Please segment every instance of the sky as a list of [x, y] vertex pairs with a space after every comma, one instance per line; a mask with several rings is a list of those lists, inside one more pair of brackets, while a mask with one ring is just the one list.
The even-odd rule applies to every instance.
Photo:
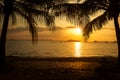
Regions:
[[[80, 32], [77, 32], [76, 30], [78, 26], [77, 26], [66, 21], [65, 20], [64, 16], [63, 19], [57, 19], [56, 18], [55, 23], [58, 28], [56, 31], [50, 31], [46, 29], [42, 29], [47, 27], [44, 25], [46, 24], [39, 22], [38, 23], [39, 30], [38, 33], [39, 39], [44, 39], [59, 40], [65, 41], [68, 40], [77, 40], [84, 41], [84, 39], [82, 35], [82, 28]], [[90, 42], [97, 41], [116, 41], [116, 37], [115, 32], [114, 25], [113, 21], [109, 21], [102, 29], [98, 31], [98, 30], [94, 32], [89, 36], [91, 37], [87, 40]], [[30, 40], [31, 38], [31, 36], [29, 32], [22, 21], [21, 17], [20, 19], [19, 17], [18, 23], [20, 24], [14, 25], [9, 24], [9, 28], [8, 32], [7, 39], [25, 40]], [[72, 3], [76, 1], [72, 0], [70, 2]], [[119, 24], [120, 22], [120, 17], [119, 19]], [[92, 18], [94, 17], [93, 15]], [[80, 25], [79, 27], [81, 27]]]
[[[47, 27], [42, 23], [39, 23], [39, 29], [38, 31], [39, 39], [46, 39], [44, 40], [48, 39], [55, 40], [60, 40], [64, 41], [69, 40], [77, 40], [84, 41], [84, 39], [82, 35], [82, 30], [81, 28], [81, 32], [78, 32], [76, 31], [78, 26], [72, 24], [64, 20], [57, 19], [56, 22], [56, 26], [59, 28], [55, 31], [50, 31], [47, 29], [43, 29]], [[104, 26], [103, 27], [101, 30], [98, 30], [94, 32], [91, 34], [89, 39], [88, 40], [89, 42], [98, 41], [116, 41], [115, 31], [113, 21], [109, 21], [109, 23], [108, 23]], [[25, 40], [31, 40], [31, 36], [26, 26], [25, 28], [24, 26], [21, 22], [21, 24], [16, 25], [12, 26], [14, 25], [9, 25], [9, 28], [7, 38], [10, 39]]]

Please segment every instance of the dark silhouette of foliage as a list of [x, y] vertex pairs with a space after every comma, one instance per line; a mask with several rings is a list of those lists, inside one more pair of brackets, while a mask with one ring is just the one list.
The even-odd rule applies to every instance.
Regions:
[[66, 20], [71, 22], [72, 24], [79, 25], [85, 25], [85, 23], [89, 22], [90, 19], [88, 15], [82, 13], [81, 10], [81, 4], [73, 3], [63, 3], [65, 4], [61, 4], [53, 6], [53, 10], [55, 14], [56, 17], [60, 17], [61, 15], [61, 17], [66, 16]]
[[54, 28], [54, 19], [55, 19], [53, 15], [50, 14], [50, 11], [49, 11], [52, 6], [59, 3], [63, 3], [65, 1], [55, 0], [0, 0], [0, 19], [3, 23], [1, 35], [0, 42], [0, 70], [4, 70], [5, 66], [5, 59], [6, 53], [5, 55], [6, 51], [5, 47], [6, 45], [6, 39], [8, 27], [10, 17], [11, 19], [12, 17], [12, 24], [15, 24], [17, 20], [16, 16], [18, 16], [18, 15], [23, 18], [28, 25], [29, 26], [27, 26], [32, 36], [32, 41], [34, 42], [36, 41], [38, 37], [37, 32], [37, 24], [36, 19], [40, 20], [44, 20], [40, 18], [44, 18], [44, 19], [46, 23], [46, 24], [50, 30], [53, 30]]
[[[57, 15], [58, 16], [64, 15], [68, 17], [68, 20], [72, 21], [71, 20], [78, 24], [81, 24], [81, 20], [82, 21], [85, 19], [87, 19], [85, 23], [86, 24], [83, 30], [83, 36], [84, 34], [85, 38], [88, 38], [93, 31], [101, 29], [103, 26], [104, 25], [109, 21], [112, 20], [114, 20], [115, 27], [117, 40], [118, 46], [118, 61], [120, 64], [120, 31], [118, 19], [120, 12], [120, 0], [87, 0], [81, 1], [83, 0], [77, 0], [77, 3], [72, 4], [66, 3], [59, 5], [58, 5], [55, 7], [54, 8], [55, 12]], [[102, 11], [103, 13], [97, 17], [92, 20], [89, 20], [89, 18], [90, 16], [95, 14], [95, 13], [99, 12]]]
[[118, 46], [118, 63], [120, 63], [120, 31], [118, 19], [120, 12], [120, 1], [118, 0], [99, 0], [101, 1], [97, 0], [87, 0], [81, 5], [85, 5], [86, 8], [84, 9], [83, 7], [82, 11], [84, 15], [84, 13], [87, 14], [92, 15], [99, 11], [103, 11], [103, 14], [102, 14], [95, 18], [93, 20], [86, 24], [85, 28], [84, 29], [84, 35], [85, 37], [89, 37], [89, 36], [94, 30], [98, 30], [102, 28], [108, 21], [113, 20], [114, 22], [116, 33], [117, 40]]

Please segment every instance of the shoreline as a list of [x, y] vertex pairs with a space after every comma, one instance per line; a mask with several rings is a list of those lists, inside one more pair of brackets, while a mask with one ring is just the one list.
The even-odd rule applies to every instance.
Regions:
[[32, 60], [36, 61], [34, 60], [47, 61], [106, 61], [107, 60], [112, 61], [116, 61], [117, 59], [117, 57], [109, 56], [102, 56], [88, 57], [28, 57], [14, 56], [6, 56], [6, 59], [11, 60]]

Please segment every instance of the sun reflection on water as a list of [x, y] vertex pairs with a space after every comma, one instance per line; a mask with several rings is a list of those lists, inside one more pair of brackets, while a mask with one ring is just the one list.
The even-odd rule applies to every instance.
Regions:
[[75, 42], [75, 57], [80, 57], [81, 55], [82, 50], [81, 52], [82, 49], [81, 48], [82, 43], [81, 45], [81, 42]]

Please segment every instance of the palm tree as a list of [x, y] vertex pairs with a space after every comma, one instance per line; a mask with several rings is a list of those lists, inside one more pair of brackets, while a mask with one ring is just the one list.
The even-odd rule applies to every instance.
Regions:
[[52, 4], [59, 1], [59, 0], [58, 1], [52, 0], [0, 0], [0, 20], [2, 20], [3, 24], [2, 29], [0, 41], [0, 68], [1, 70], [4, 69], [5, 65], [5, 61], [6, 51], [5, 52], [6, 48], [5, 50], [6, 44], [6, 39], [8, 27], [9, 22], [9, 18], [12, 18], [12, 23], [15, 24], [16, 22], [16, 18], [17, 20], [16, 16], [20, 16], [27, 22], [29, 30], [32, 36], [32, 40], [33, 42], [37, 40], [38, 35], [37, 34], [37, 24], [36, 20], [37, 18], [41, 18], [41, 16], [45, 18], [44, 19], [46, 23], [49, 27], [51, 30], [54, 25], [54, 16], [50, 15], [48, 8], [47, 10], [49, 4], [50, 6], [52, 2]]
[[82, 9], [81, 7], [83, 14], [85, 14], [92, 15], [97, 12], [102, 10], [103, 12], [104, 13], [93, 19], [93, 20], [86, 24], [85, 28], [84, 29], [84, 36], [88, 38], [91, 33], [95, 30], [97, 30], [101, 29], [103, 25], [105, 25], [108, 21], [113, 19], [114, 21], [115, 28], [116, 32], [117, 41], [118, 45], [118, 63], [120, 63], [120, 29], [118, 19], [120, 12], [120, 1], [118, 0], [86, 0], [86, 2], [85, 0], [83, 4], [82, 2]]
[[[118, 19], [120, 12], [120, 0], [77, 0], [77, 3], [72, 4], [66, 3], [55, 6], [53, 10], [55, 11], [57, 17], [58, 16], [62, 16], [60, 15], [64, 16], [63, 15], [67, 16], [67, 18], [70, 22], [72, 19], [72, 22], [77, 23], [79, 26], [81, 23], [81, 21], [84, 21], [84, 18], [88, 20], [85, 21], [87, 22], [82, 22], [85, 23], [85, 26], [83, 30], [83, 34], [85, 37], [86, 40], [94, 30], [98, 30], [102, 28], [103, 26], [104, 25], [109, 21], [113, 19], [114, 21], [115, 28], [116, 32], [117, 41], [118, 45], [118, 63], [120, 63], [120, 29]], [[102, 14], [90, 21], [89, 22], [89, 18], [92, 14], [93, 15], [99, 11], [101, 11], [104, 13]], [[82, 2], [79, 2], [80, 1]]]

